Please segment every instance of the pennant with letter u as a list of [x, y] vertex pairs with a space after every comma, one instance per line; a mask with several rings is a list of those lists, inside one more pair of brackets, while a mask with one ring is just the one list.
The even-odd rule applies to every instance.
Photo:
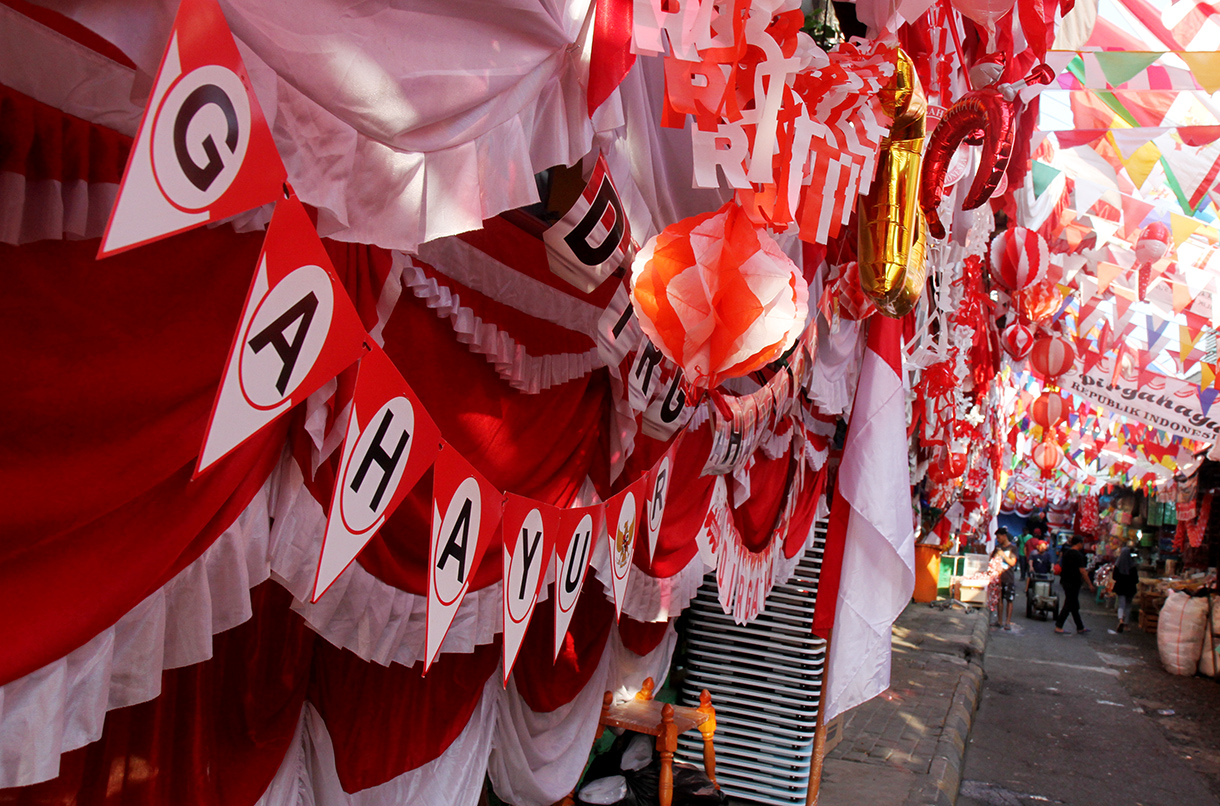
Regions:
[[504, 628], [503, 647], [503, 680], [506, 685], [526, 631], [553, 555], [560, 517], [560, 509], [509, 493], [505, 500], [502, 523]]
[[605, 507], [601, 504], [593, 506], [563, 509], [560, 514], [558, 537], [554, 548], [556, 560], [555, 603], [555, 626], [554, 659], [558, 658], [586, 577], [594, 547], [593, 541], [600, 535], [605, 518]]
[[234, 40], [216, 0], [182, 0], [123, 178], [97, 257], [104, 257], [281, 199], [286, 173]]
[[375, 344], [370, 344], [370, 352], [361, 360], [354, 388], [352, 406], [331, 503], [312, 596], [315, 603], [350, 564], [432, 464], [440, 448], [440, 431], [387, 355]]
[[649, 476], [645, 474], [605, 503], [605, 519], [611, 562], [612, 589], [615, 603], [616, 619], [620, 616], [625, 595], [637, 538], [647, 502]]
[[199, 474], [359, 359], [367, 334], [303, 207], [294, 197], [277, 203], [264, 243], [212, 411], [195, 475]]
[[562, 218], [543, 233], [550, 268], [553, 273], [585, 293], [594, 291], [621, 265], [630, 259], [631, 233], [621, 200], [603, 156], [599, 154], [591, 176], [582, 193]]
[[481, 562], [502, 513], [502, 494], [488, 482], [450, 445], [443, 443], [435, 461], [427, 610], [425, 674], [435, 659], [456, 613], [469, 589], [470, 582]]

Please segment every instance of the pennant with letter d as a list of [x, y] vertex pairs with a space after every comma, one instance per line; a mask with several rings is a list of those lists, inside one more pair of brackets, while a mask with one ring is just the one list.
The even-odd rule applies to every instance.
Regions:
[[433, 462], [440, 448], [440, 431], [387, 355], [375, 344], [370, 344], [370, 352], [361, 359], [356, 379], [351, 410], [313, 590], [312, 599], [315, 603], [364, 548]]
[[631, 234], [622, 203], [603, 156], [599, 155], [592, 174], [581, 195], [563, 217], [543, 233], [550, 268], [553, 273], [585, 293], [591, 292], [601, 285], [619, 266], [628, 261], [631, 250]]
[[425, 674], [435, 659], [456, 613], [469, 589], [469, 585], [486, 551], [502, 513], [502, 495], [447, 443], [443, 443], [435, 461], [427, 610]]
[[294, 198], [279, 202], [273, 215], [211, 414], [195, 477], [360, 358], [367, 334], [302, 205]]
[[504, 650], [503, 679], [506, 685], [531, 617], [552, 557], [560, 519], [560, 509], [510, 493], [505, 500], [502, 519], [503, 551]]
[[599, 504], [595, 506], [563, 509], [560, 514], [558, 537], [555, 546], [556, 567], [555, 596], [555, 625], [554, 658], [558, 658], [577, 602], [584, 584], [594, 546], [594, 541], [600, 535], [605, 517], [605, 505]]
[[629, 577], [637, 537], [647, 501], [648, 478], [645, 474], [605, 503], [605, 520], [611, 560], [612, 584], [617, 619], [620, 615]]
[[182, 0], [120, 187], [98, 254], [101, 258], [281, 199], [286, 173], [229, 28], [216, 0]]

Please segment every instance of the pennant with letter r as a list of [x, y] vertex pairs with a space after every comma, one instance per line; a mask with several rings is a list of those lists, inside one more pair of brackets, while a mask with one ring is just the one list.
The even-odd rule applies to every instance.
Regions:
[[268, 230], [210, 417], [195, 477], [360, 358], [367, 334], [304, 209], [294, 197], [278, 203]]
[[551, 272], [587, 294], [599, 287], [619, 266], [628, 261], [631, 254], [631, 232], [622, 203], [603, 156], [599, 155], [592, 174], [581, 195], [563, 217], [543, 233]]
[[470, 581], [482, 561], [502, 513], [502, 495], [449, 444], [443, 442], [435, 461], [427, 610], [425, 674], [435, 659], [456, 613], [469, 589]]
[[671, 478], [678, 444], [682, 437], [678, 437], [647, 475], [646, 500], [644, 525], [649, 562], [653, 563], [656, 559], [656, 548], [668, 498]]
[[648, 475], [644, 475], [605, 502], [605, 519], [611, 562], [612, 589], [615, 603], [616, 619], [620, 616], [625, 595], [637, 538], [647, 502]]
[[101, 258], [281, 199], [286, 173], [229, 28], [216, 0], [182, 0], [125, 171], [98, 254]]
[[440, 431], [387, 355], [373, 342], [369, 353], [361, 359], [353, 393], [352, 406], [329, 512], [312, 597], [315, 603], [359, 554], [435, 460], [440, 447]]
[[555, 599], [555, 626], [554, 659], [558, 658], [586, 577], [595, 543], [602, 529], [605, 517], [604, 504], [586, 507], [568, 508], [561, 511], [558, 527], [558, 538], [554, 547], [556, 562]]
[[531, 617], [553, 555], [560, 519], [560, 509], [510, 493], [505, 500], [502, 523], [504, 628], [503, 645], [503, 681], [506, 686]]

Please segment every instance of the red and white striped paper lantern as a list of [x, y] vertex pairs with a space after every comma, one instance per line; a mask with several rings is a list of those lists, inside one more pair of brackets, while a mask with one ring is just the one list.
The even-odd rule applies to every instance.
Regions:
[[1062, 460], [1064, 455], [1062, 448], [1057, 444], [1051, 441], [1044, 441], [1039, 443], [1033, 448], [1032, 457], [1035, 464], [1046, 474], [1054, 470]]
[[990, 250], [991, 270], [993, 277], [1011, 292], [1016, 292], [1031, 284], [1040, 282], [1046, 275], [1049, 262], [1049, 254], [1046, 242], [1037, 232], [1023, 227], [1016, 227], [999, 234], [992, 242]]
[[1059, 393], [1047, 390], [1043, 392], [1032, 404], [1030, 414], [1031, 420], [1046, 429], [1051, 428], [1064, 420], [1067, 416], [1069, 408], [1067, 403]]
[[1014, 322], [1005, 328], [1001, 335], [1001, 343], [1004, 350], [1015, 360], [1022, 360], [1029, 354], [1034, 342], [1034, 335], [1030, 328], [1021, 322]]
[[1075, 360], [1075, 353], [1071, 343], [1065, 338], [1057, 336], [1041, 336], [1036, 339], [1030, 352], [1030, 361], [1035, 370], [1049, 380], [1057, 378], [1069, 371], [1072, 367]]

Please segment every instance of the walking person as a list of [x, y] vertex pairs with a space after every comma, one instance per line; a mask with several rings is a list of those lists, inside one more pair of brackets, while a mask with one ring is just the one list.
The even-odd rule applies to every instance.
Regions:
[[1066, 632], [1063, 628], [1069, 614], [1073, 617], [1077, 633], [1086, 633], [1090, 631], [1084, 625], [1079, 612], [1079, 595], [1082, 587], [1086, 587], [1091, 591], [1095, 590], [1095, 586], [1089, 578], [1086, 571], [1086, 560], [1082, 549], [1083, 541], [1079, 535], [1073, 535], [1060, 555], [1060, 581], [1065, 597], [1065, 604], [1056, 621], [1055, 632], [1062, 635]]
[[1139, 561], [1134, 549], [1134, 543], [1130, 542], [1122, 549], [1112, 572], [1113, 592], [1116, 598], [1118, 623], [1117, 632], [1123, 632], [1126, 626], [1126, 617], [1131, 607], [1132, 599], [1137, 590], [1138, 582], [1138, 569]]

